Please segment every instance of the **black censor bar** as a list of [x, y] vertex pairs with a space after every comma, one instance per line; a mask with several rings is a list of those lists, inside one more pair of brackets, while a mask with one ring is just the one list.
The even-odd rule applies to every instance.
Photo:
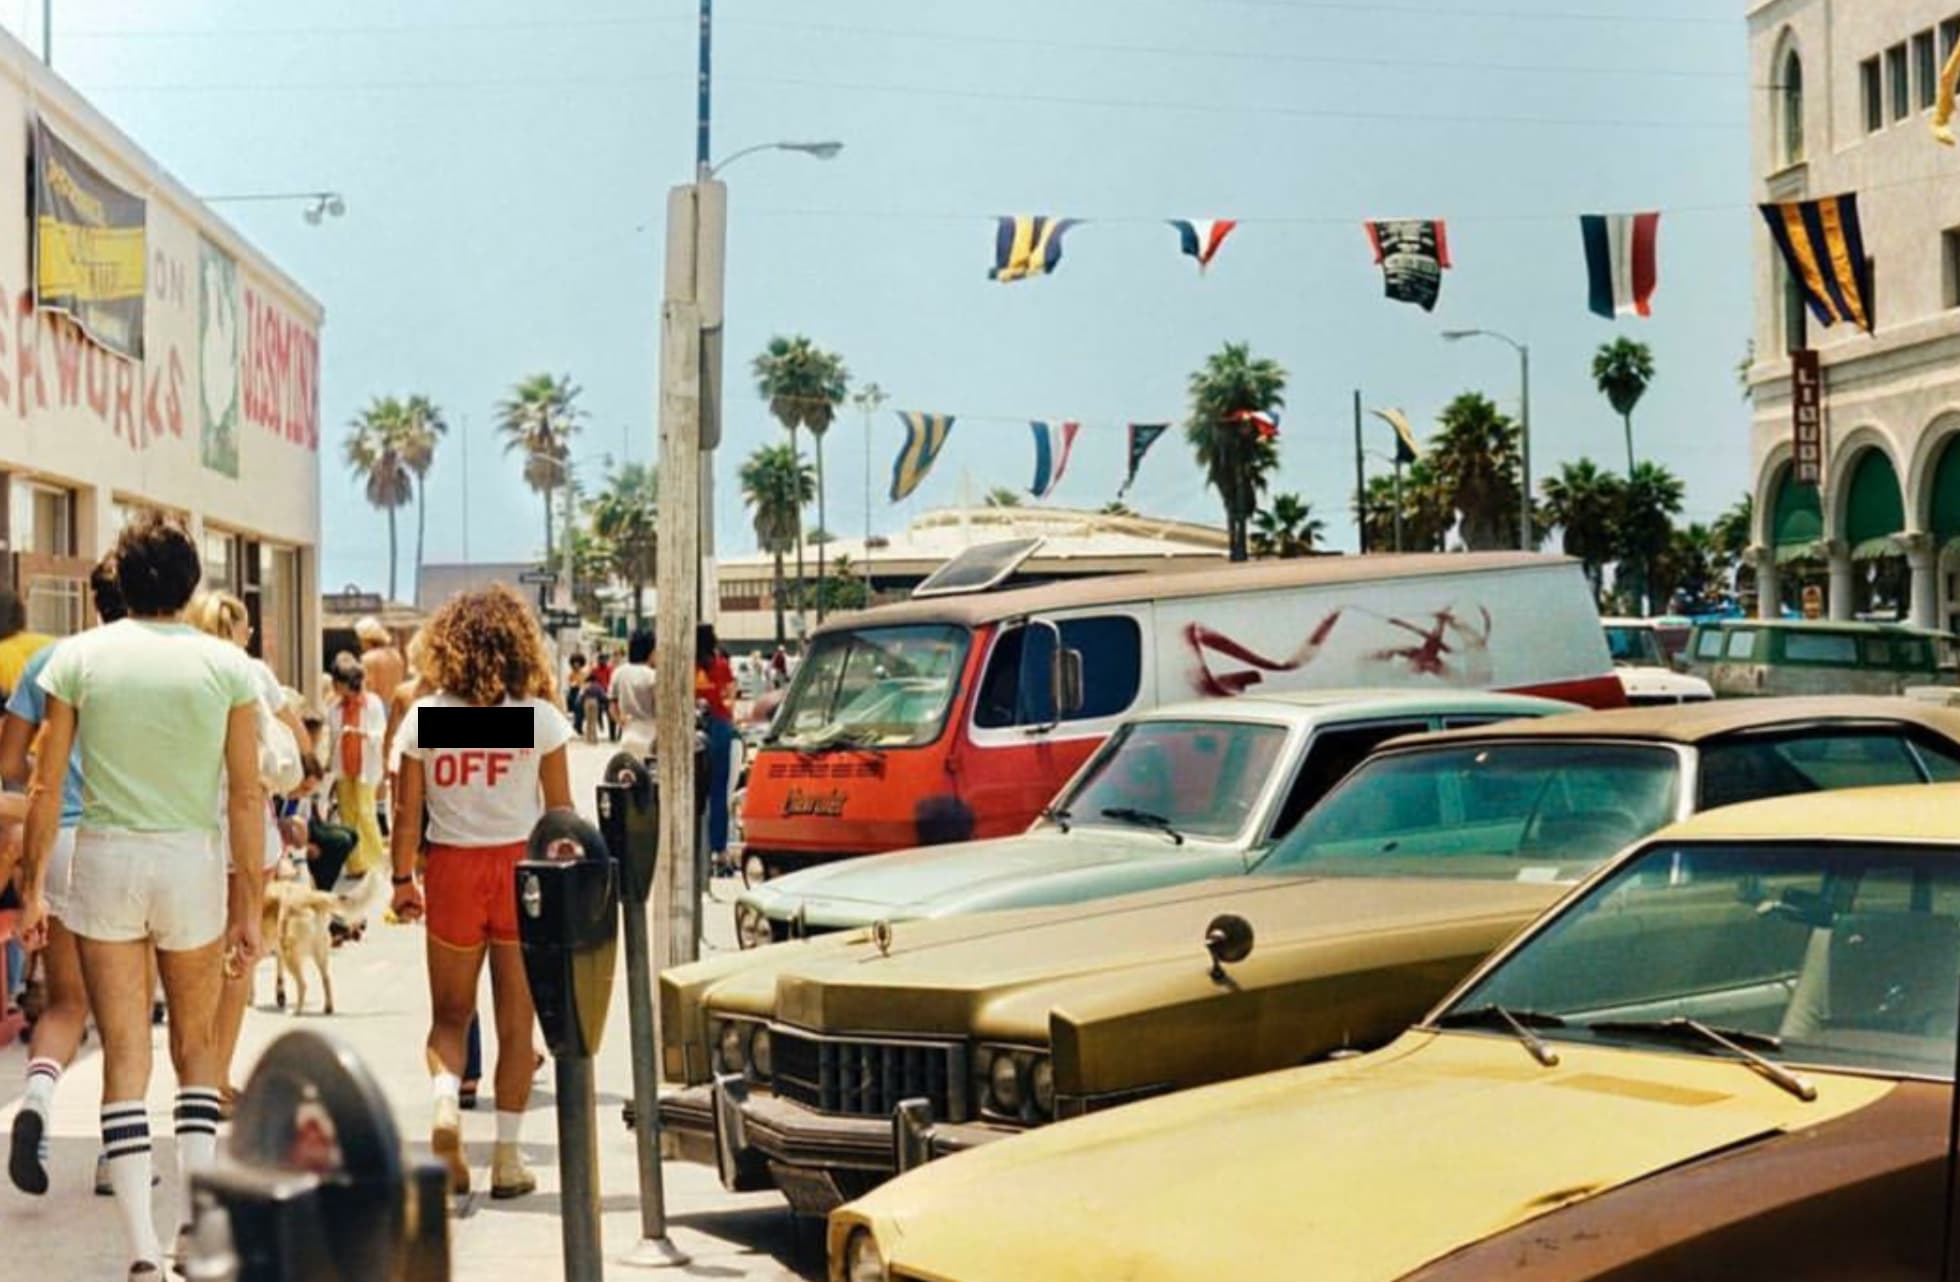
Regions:
[[426, 750], [529, 750], [535, 747], [535, 719], [531, 707], [424, 707], [419, 710], [419, 746]]

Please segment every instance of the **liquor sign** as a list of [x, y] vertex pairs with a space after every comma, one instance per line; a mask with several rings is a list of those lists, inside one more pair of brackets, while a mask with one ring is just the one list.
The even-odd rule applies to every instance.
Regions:
[[1793, 479], [1797, 484], [1819, 485], [1822, 479], [1823, 435], [1821, 370], [1817, 351], [1801, 349], [1791, 353], [1793, 397]]

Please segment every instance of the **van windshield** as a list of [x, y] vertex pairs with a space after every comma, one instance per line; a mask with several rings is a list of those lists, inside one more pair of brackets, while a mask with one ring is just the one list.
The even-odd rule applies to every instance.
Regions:
[[937, 737], [967, 652], [969, 635], [963, 627], [930, 624], [831, 632], [816, 638], [778, 714], [768, 744], [809, 751], [830, 747], [902, 747], [929, 743]]

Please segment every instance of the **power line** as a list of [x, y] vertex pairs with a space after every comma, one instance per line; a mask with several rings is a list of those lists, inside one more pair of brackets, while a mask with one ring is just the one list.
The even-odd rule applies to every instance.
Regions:
[[1318, 11], [1359, 13], [1371, 15], [1388, 14], [1436, 19], [1456, 19], [1469, 18], [1526, 21], [1554, 21], [1611, 24], [1660, 25], [1667, 24], [1737, 26], [1734, 18], [1619, 12], [1479, 9], [1422, 7], [1413, 5], [1381, 3], [1375, 0], [1212, 0], [1218, 4], [1308, 12]]

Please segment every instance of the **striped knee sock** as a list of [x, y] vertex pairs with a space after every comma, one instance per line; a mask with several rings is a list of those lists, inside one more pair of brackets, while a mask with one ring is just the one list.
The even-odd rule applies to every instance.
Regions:
[[105, 1104], [101, 1112], [101, 1126], [105, 1157], [117, 1206], [122, 1218], [131, 1259], [160, 1263], [161, 1251], [153, 1221], [150, 1200], [152, 1161], [149, 1121], [144, 1103], [140, 1100]]
[[53, 1059], [36, 1058], [29, 1061], [26, 1071], [25, 1092], [22, 1105], [23, 1110], [31, 1110], [45, 1117], [55, 1089], [62, 1074], [62, 1066]]
[[192, 1175], [210, 1166], [215, 1156], [218, 1126], [222, 1113], [221, 1092], [215, 1088], [197, 1087], [181, 1087], [177, 1093], [174, 1115], [180, 1173], [185, 1206], [184, 1223], [192, 1223]]

